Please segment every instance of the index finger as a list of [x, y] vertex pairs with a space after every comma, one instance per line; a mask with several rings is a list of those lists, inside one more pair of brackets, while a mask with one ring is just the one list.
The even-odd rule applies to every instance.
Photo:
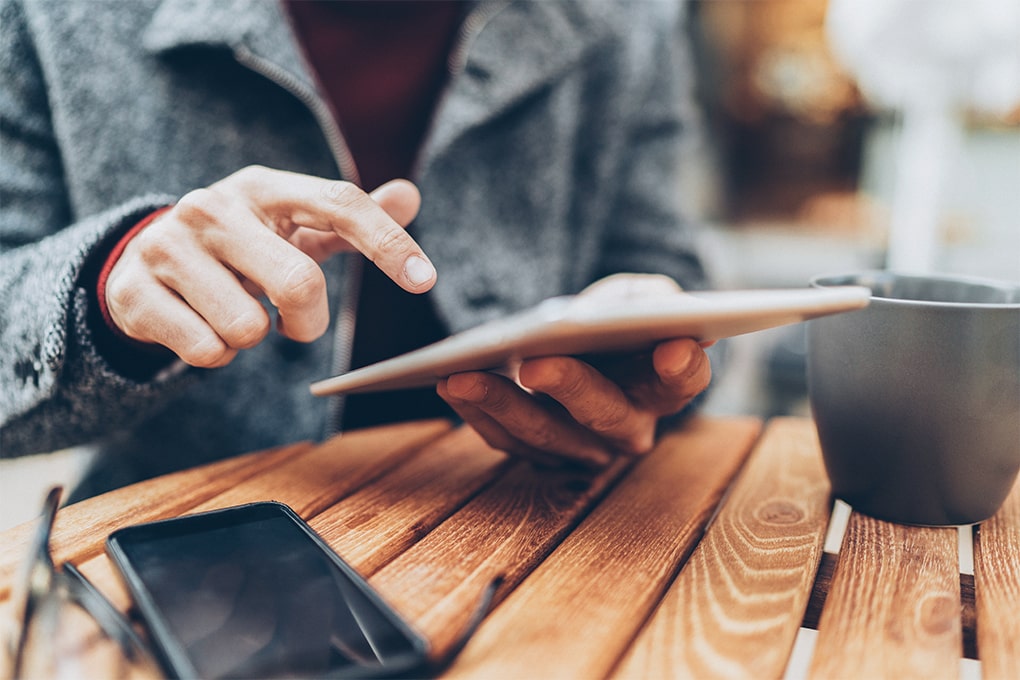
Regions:
[[[367, 193], [352, 183], [263, 168], [259, 168], [248, 172], [237, 180], [244, 183], [261, 212], [286, 229], [302, 226], [335, 233], [365, 255], [395, 282], [407, 291], [418, 293], [430, 290], [436, 279], [436, 270], [421, 247], [389, 213]], [[418, 192], [411, 183], [402, 181], [394, 191]]]

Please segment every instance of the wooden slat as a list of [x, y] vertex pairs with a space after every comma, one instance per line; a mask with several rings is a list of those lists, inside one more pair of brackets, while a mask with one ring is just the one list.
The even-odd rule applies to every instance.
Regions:
[[479, 604], [481, 594], [496, 576], [502, 575], [506, 579], [496, 598], [500, 599], [543, 560], [594, 503], [603, 496], [606, 490], [631, 465], [629, 460], [620, 459], [593, 476], [578, 472], [539, 470], [526, 463], [519, 463], [498, 481], [373, 576], [369, 580], [394, 607], [416, 625], [429, 639], [436, 653], [441, 655], [449, 647]]
[[452, 424], [443, 419], [399, 424], [354, 431], [333, 438], [262, 474], [253, 476], [194, 508], [196, 512], [267, 500], [275, 500], [286, 504], [307, 521], [338, 500], [360, 488], [406, 460], [429, 442], [450, 431]]
[[[276, 500], [287, 504], [306, 519], [312, 517], [330, 504], [361, 487], [414, 454], [429, 442], [450, 430], [449, 422], [437, 420], [356, 431], [329, 440], [320, 445], [303, 449], [300, 454], [280, 461], [277, 465], [266, 468], [198, 505], [186, 509], [189, 513], [266, 500]], [[111, 601], [123, 604], [128, 602], [127, 594], [118, 580], [103, 577], [112, 569], [105, 554], [97, 554], [77, 565], [89, 577], [99, 576], [96, 585]]]
[[958, 676], [962, 649], [961, 608], [957, 529], [953, 528], [930, 528], [899, 525], [871, 518], [855, 512], [851, 515], [827, 600], [819, 624], [819, 634], [809, 674], [814, 678], [850, 677], [873, 678], [954, 678]]
[[472, 428], [462, 427], [453, 433], [436, 441], [386, 475], [317, 515], [310, 524], [342, 557], [362, 574], [370, 575], [415, 543], [479, 491], [515, 464], [505, 454], [490, 448]]
[[1007, 501], [995, 516], [978, 527], [975, 536], [975, 603], [977, 618], [977, 649], [983, 676], [987, 680], [1020, 678], [1020, 479], [1018, 479]]
[[[59, 509], [51, 537], [51, 549], [56, 563], [70, 561], [76, 564], [102, 552], [106, 537], [113, 531], [123, 526], [179, 514], [265, 470], [269, 469], [310, 449], [312, 444], [306, 442], [262, 452], [257, 452], [220, 461], [201, 468], [182, 471], [115, 490]], [[8, 597], [12, 580], [27, 550], [37, 522], [33, 520], [12, 528], [0, 535], [0, 599]]]
[[655, 613], [628, 652], [613, 677], [638, 678], [781, 678], [808, 602], [820, 558], [831, 507], [828, 484], [814, 427], [802, 418], [773, 420], [719, 513]]
[[[698, 538], [725, 489], [748, 454], [761, 428], [757, 419], [693, 420], [683, 431], [664, 438], [655, 451], [640, 462], [557, 549], [491, 615], [448, 672], [451, 677], [500, 678], [593, 678], [603, 676], [611, 669], [655, 605]], [[438, 600], [429, 592], [427, 613], [417, 619], [428, 634], [440, 630], [449, 619], [448, 609], [466, 610], [470, 602], [454, 593]], [[406, 570], [399, 581], [385, 583], [390, 594], [404, 602], [415, 596]], [[444, 560], [457, 570], [456, 553]]]
[[[359, 488], [405, 460], [428, 443], [451, 429], [447, 421], [430, 421], [354, 432], [330, 440], [318, 446], [304, 445], [294, 451], [294, 455], [273, 457], [274, 466], [260, 465], [242, 480], [227, 489], [218, 484], [218, 494], [198, 505], [178, 506], [179, 512], [194, 512], [254, 501], [272, 499], [287, 503], [303, 516], [310, 517], [339, 498]], [[101, 553], [89, 557], [79, 565], [81, 570], [112, 603], [123, 612], [130, 606], [130, 597], [107, 556]], [[116, 668], [110, 665], [108, 673], [94, 673], [91, 677], [116, 677]], [[99, 671], [108, 660], [95, 658], [91, 670]], [[129, 516], [122, 523], [134, 523], [142, 520]], [[503, 456], [489, 449], [489, 460]], [[66, 521], [64, 509], [57, 515], [60, 522]], [[181, 487], [175, 483], [169, 489], [178, 493]], [[120, 491], [127, 492], [141, 485], [135, 485]], [[210, 474], [209, 468], [201, 468], [206, 474]]]

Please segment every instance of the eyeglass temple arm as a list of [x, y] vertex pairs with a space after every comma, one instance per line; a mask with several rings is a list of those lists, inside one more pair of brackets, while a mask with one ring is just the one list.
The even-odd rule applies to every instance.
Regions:
[[64, 575], [70, 599], [92, 616], [104, 633], [118, 644], [128, 658], [132, 660], [141, 659], [158, 665], [152, 650], [148, 644], [137, 632], [126, 617], [110, 603], [108, 599], [72, 564], [66, 562], [60, 569]]
[[[28, 622], [34, 617], [41, 597], [52, 588], [55, 571], [49, 548], [49, 540], [62, 492], [62, 486], [54, 486], [47, 491], [37, 526], [31, 540], [29, 552], [16, 581], [11, 596], [15, 619], [21, 623], [18, 631], [10, 640], [8, 652], [11, 677], [20, 677], [24, 662], [28, 639]], [[0, 672], [7, 673], [7, 669], [0, 668]]]

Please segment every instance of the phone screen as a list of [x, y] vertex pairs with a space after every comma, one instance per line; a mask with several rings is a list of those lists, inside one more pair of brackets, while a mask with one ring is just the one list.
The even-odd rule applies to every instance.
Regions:
[[290, 509], [279, 503], [258, 503], [229, 509], [125, 528], [111, 535], [107, 547], [123, 574], [169, 672], [206, 678], [304, 676], [354, 677], [413, 667], [425, 657], [425, 643], [381, 599], [355, 571], [345, 563]]

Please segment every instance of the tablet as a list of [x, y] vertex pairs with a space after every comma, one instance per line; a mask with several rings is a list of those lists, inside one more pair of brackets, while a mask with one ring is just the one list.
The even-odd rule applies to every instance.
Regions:
[[526, 311], [474, 327], [417, 350], [311, 384], [311, 392], [318, 396], [411, 388], [432, 385], [441, 379], [458, 372], [505, 369], [524, 359], [552, 355], [580, 355], [647, 350], [665, 339], [688, 337], [709, 341], [794, 323], [829, 314], [862, 308], [868, 304], [872, 291], [864, 286], [699, 292], [611, 301], [595, 296], [568, 296], [551, 298]]

